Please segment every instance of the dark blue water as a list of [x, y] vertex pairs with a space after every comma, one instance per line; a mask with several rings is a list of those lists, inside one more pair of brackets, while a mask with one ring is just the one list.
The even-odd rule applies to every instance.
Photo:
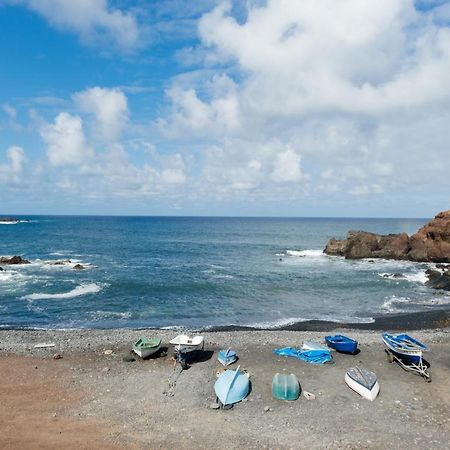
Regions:
[[[273, 326], [299, 320], [318, 319], [345, 321], [370, 321], [374, 315], [439, 308], [450, 303], [450, 297], [423, 286], [425, 264], [390, 261], [346, 261], [342, 258], [325, 256], [320, 253], [330, 236], [343, 237], [349, 229], [362, 229], [379, 233], [415, 232], [427, 220], [395, 219], [300, 219], [242, 218], [71, 217], [30, 217], [31, 222], [0, 226], [0, 255], [20, 255], [31, 261], [31, 265], [5, 266], [0, 275], [0, 326], [61, 328], [74, 327], [113, 327], [178, 326], [201, 327], [236, 324], [241, 325]], [[388, 279], [381, 275], [401, 272], [406, 279]], [[79, 272], [72, 268], [78, 262], [87, 268]], [[70, 264], [54, 265], [57, 260], [70, 260]]]

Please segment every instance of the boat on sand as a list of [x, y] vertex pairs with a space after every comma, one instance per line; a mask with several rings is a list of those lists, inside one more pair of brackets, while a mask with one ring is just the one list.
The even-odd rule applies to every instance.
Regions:
[[353, 367], [348, 369], [345, 375], [345, 381], [349, 387], [359, 394], [364, 398], [371, 401], [375, 400], [380, 390], [378, 381], [375, 373], [368, 370], [368, 369], [357, 367]]
[[281, 400], [289, 401], [293, 401], [298, 399], [300, 395], [300, 385], [297, 378], [293, 373], [289, 375], [285, 374], [276, 373], [273, 378], [272, 385], [272, 394], [274, 398]]
[[222, 404], [224, 406], [231, 405], [244, 399], [248, 395], [250, 388], [250, 383], [248, 377], [240, 372], [240, 366], [238, 366], [236, 370], [227, 370], [223, 372], [215, 382], [214, 389], [218, 399]]
[[146, 358], [157, 352], [160, 348], [161, 344], [161, 339], [157, 338], [150, 338], [140, 337], [133, 345], [133, 351], [142, 358]]
[[333, 336], [325, 336], [325, 340], [328, 346], [332, 348], [341, 353], [354, 354], [356, 353], [358, 345], [357, 341], [343, 335], [335, 335]]
[[231, 348], [229, 348], [225, 350], [220, 350], [218, 353], [218, 360], [223, 366], [227, 366], [234, 363], [237, 359], [237, 357], [236, 352], [232, 351]]

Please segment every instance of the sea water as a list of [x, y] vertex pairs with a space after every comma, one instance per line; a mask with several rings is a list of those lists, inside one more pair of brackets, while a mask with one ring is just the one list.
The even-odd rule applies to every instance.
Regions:
[[[247, 325], [257, 327], [275, 327], [294, 322], [314, 319], [347, 322], [371, 322], [374, 316], [450, 307], [450, 295], [425, 287], [425, 272], [432, 264], [382, 260], [351, 260], [323, 255], [322, 251], [330, 237], [344, 238], [348, 230], [364, 230], [379, 233], [413, 233], [428, 220], [414, 219], [214, 218], [169, 217], [48, 217], [28, 217], [30, 221], [0, 227], [0, 256], [21, 255], [32, 263], [27, 265], [3, 266], [4, 271], [0, 271], [0, 327], [61, 328], [94, 327], [183, 327], [202, 328], [224, 325]], [[81, 264], [85, 270], [74, 270], [75, 264]], [[403, 274], [401, 279], [393, 274]]]

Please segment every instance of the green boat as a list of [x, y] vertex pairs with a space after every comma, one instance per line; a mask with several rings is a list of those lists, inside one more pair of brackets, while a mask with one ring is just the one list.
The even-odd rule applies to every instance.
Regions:
[[297, 377], [293, 374], [288, 375], [276, 373], [273, 379], [272, 386], [272, 393], [273, 397], [280, 400], [292, 401], [298, 399], [300, 395], [300, 386]]
[[157, 338], [150, 338], [140, 337], [133, 345], [133, 351], [142, 358], [146, 358], [157, 352], [160, 348], [161, 344], [161, 339]]

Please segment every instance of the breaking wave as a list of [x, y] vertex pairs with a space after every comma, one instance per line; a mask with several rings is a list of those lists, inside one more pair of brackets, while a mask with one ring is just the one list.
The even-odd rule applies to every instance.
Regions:
[[89, 294], [94, 294], [99, 292], [102, 290], [102, 286], [94, 283], [90, 283], [88, 284], [83, 284], [66, 293], [48, 294], [50, 293], [34, 293], [23, 297], [24, 299], [29, 300], [56, 299], [68, 299]]
[[323, 250], [311, 249], [307, 249], [309, 250], [300, 250], [302, 251], [294, 250], [286, 250], [286, 254], [287, 256], [300, 257], [315, 257], [313, 258], [319, 257], [328, 256], [323, 253]]

